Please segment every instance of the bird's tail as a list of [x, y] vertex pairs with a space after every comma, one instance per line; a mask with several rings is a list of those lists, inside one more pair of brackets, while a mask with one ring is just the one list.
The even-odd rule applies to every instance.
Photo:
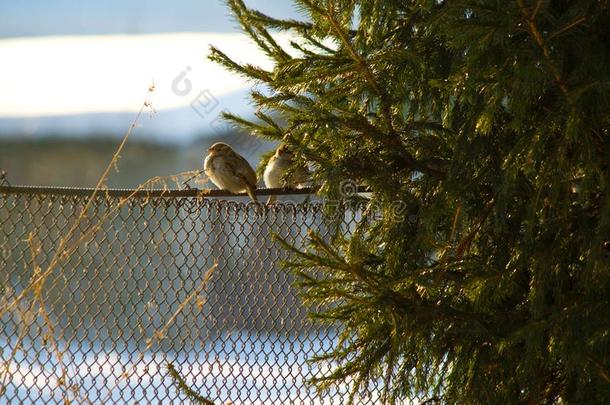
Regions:
[[276, 195], [270, 195], [267, 200], [267, 205], [274, 203], [276, 201], [277, 197]]
[[248, 184], [246, 188], [246, 191], [248, 195], [252, 200], [256, 202], [258, 201], [255, 193], [256, 189], [256, 186]]

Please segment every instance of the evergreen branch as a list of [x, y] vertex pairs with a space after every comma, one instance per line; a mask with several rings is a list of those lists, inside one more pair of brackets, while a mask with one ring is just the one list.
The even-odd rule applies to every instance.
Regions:
[[534, 21], [535, 14], [528, 15], [527, 10], [524, 5], [523, 0], [516, 0], [519, 8], [529, 30], [528, 31], [536, 43], [541, 49], [545, 59], [554, 77], [556, 83], [565, 97], [569, 105], [572, 105], [572, 100], [568, 89], [559, 69], [556, 65], [551, 56], [551, 51], [538, 28], [535, 19]]
[[[266, 29], [260, 25], [260, 19], [252, 18], [252, 11], [246, 7], [242, 0], [227, 0], [230, 7], [237, 17], [241, 24], [244, 30], [258, 45], [268, 56], [276, 60], [281, 60], [290, 59], [290, 57], [276, 42]], [[259, 11], [258, 16], [263, 15]]]
[[[380, 99], [382, 110], [387, 128], [390, 133], [394, 134], [395, 132], [392, 120], [391, 107], [387, 93], [380, 86], [374, 76], [367, 63], [356, 50], [344, 31], [336, 20], [331, 10], [331, 3], [329, 3], [329, 10], [326, 12], [312, 5], [312, 8], [325, 17], [330, 24], [335, 34], [341, 41], [364, 75], [366, 80], [372, 88], [374, 92]], [[311, 4], [311, 0], [303, 0], [307, 4]]]
[[[414, 156], [407, 151], [396, 133], [392, 123], [392, 118], [390, 105], [387, 94], [383, 91], [377, 82], [364, 59], [357, 52], [333, 16], [331, 12], [325, 12], [313, 4], [308, 0], [304, 2], [328, 20], [336, 34], [344, 44], [357, 65], [364, 74], [368, 82], [379, 97], [385, 119], [386, 125], [392, 136], [388, 136], [375, 129], [373, 125], [363, 123], [360, 116], [358, 120], [360, 125], [366, 125], [369, 131], [368, 134], [374, 134], [376, 140], [391, 147], [392, 149], [397, 150], [404, 162], [413, 169], [442, 179], [445, 175], [443, 171], [418, 161]], [[352, 121], [349, 119], [343, 120], [343, 124], [352, 125]], [[368, 133], [362, 132], [365, 136]]]
[[344, 257], [340, 255], [333, 249], [316, 233], [312, 230], [308, 230], [308, 236], [316, 248], [325, 252], [326, 254], [344, 265], [344, 268], [347, 269], [351, 266], [346, 262]]
[[[395, 151], [400, 158], [401, 165], [411, 169], [425, 173], [439, 179], [445, 178], [445, 172], [426, 163], [417, 159], [409, 152], [398, 138], [390, 138], [369, 122], [366, 118], [343, 109], [336, 108], [347, 114], [343, 116], [333, 115], [324, 110], [316, 109], [313, 105], [311, 108], [315, 110], [315, 121], [318, 123], [326, 122], [331, 123], [340, 123], [345, 126], [358, 132], [362, 135]], [[439, 129], [439, 126], [433, 126], [428, 123], [422, 124], [413, 123], [410, 129], [423, 128], [432, 128]]]
[[297, 84], [304, 84], [311, 85], [311, 83], [329, 81], [344, 74], [347, 74], [353, 70], [352, 65], [342, 63], [343, 61], [335, 59], [336, 65], [334, 65], [332, 70], [328, 70], [328, 66], [321, 68], [316, 67], [316, 62], [310, 58], [306, 59], [294, 59], [286, 63], [279, 64], [276, 73], [276, 88], [279, 90], [292, 87]]
[[274, 109], [293, 114], [300, 112], [298, 109], [288, 104], [287, 101], [293, 101], [293, 97], [289, 95], [283, 94], [276, 95], [272, 96], [267, 96], [257, 91], [253, 91], [250, 95], [255, 104], [259, 107], [262, 108]]
[[[327, 302], [331, 300], [336, 303], [340, 300], [344, 300], [347, 302], [354, 302], [360, 304], [368, 304], [370, 300], [365, 299], [347, 289], [341, 288], [332, 288], [324, 289], [318, 280], [307, 283], [298, 282], [299, 287], [312, 288], [319, 291], [315, 294], [309, 291], [303, 294], [306, 298], [305, 302], [313, 300], [317, 302]], [[337, 320], [338, 315], [324, 314], [311, 314], [311, 318], [322, 319], [330, 319]]]
[[276, 234], [272, 235], [273, 240], [278, 241], [283, 248], [291, 252], [300, 258], [305, 260], [305, 263], [293, 262], [284, 262], [289, 267], [319, 267], [322, 269], [340, 269], [344, 271], [350, 268], [343, 260], [337, 260], [330, 257], [326, 257], [303, 251], [295, 247]]
[[278, 92], [272, 95], [265, 95], [259, 91], [252, 91], [250, 94], [253, 99], [261, 104], [278, 104], [281, 102], [290, 101], [295, 99], [299, 97], [299, 96], [293, 93], [285, 92]]
[[304, 22], [291, 19], [277, 19], [262, 13], [257, 10], [251, 10], [250, 15], [251, 19], [259, 22], [267, 26], [275, 29], [287, 31], [290, 30], [296, 30], [300, 32], [309, 30], [314, 26], [310, 23]]
[[316, 53], [293, 41], [291, 41], [290, 44], [293, 48], [302, 53], [306, 56], [313, 60], [314, 59], [331, 61], [336, 59], [336, 55], [332, 54], [322, 54]]
[[191, 388], [176, 369], [172, 363], [167, 363], [166, 366], [169, 374], [177, 388], [190, 399], [200, 404], [207, 405], [214, 405], [214, 402], [202, 396]]
[[272, 127], [276, 134], [283, 134], [284, 132], [283, 128], [280, 127], [270, 116], [266, 114], [261, 111], [257, 111], [256, 113], [255, 111], [255, 116], [265, 123], [266, 123], [271, 129]]
[[532, 13], [529, 18], [532, 20], [535, 20], [540, 9], [544, 1], [545, 0], [538, 0], [534, 9], [532, 12]]
[[[397, 338], [395, 326], [389, 336], [389, 348], [386, 355], [387, 358], [386, 363], [387, 363], [384, 380], [384, 384], [382, 397], [384, 403], [389, 403], [388, 399], [390, 395], [390, 389], [392, 385], [392, 379], [397, 361], [398, 354], [397, 354], [395, 345], [393, 341]], [[394, 318], [395, 314], [392, 314], [392, 318]], [[396, 325], [395, 320], [392, 324]]]
[[271, 126], [266, 126], [260, 125], [245, 119], [229, 112], [223, 112], [222, 115], [223, 119], [234, 122], [236, 124], [254, 133], [273, 140], [281, 140], [283, 136], [283, 132], [281, 128], [275, 125]]
[[417, 131], [426, 130], [451, 134], [453, 131], [449, 128], [447, 128], [441, 124], [436, 122], [430, 121], [413, 121], [406, 124], [403, 129], [404, 132], [411, 131]]
[[[340, 118], [340, 121], [349, 128], [359, 131], [363, 135], [368, 137], [387, 146], [392, 150], [396, 151], [402, 162], [408, 167], [412, 169], [432, 176], [441, 180], [446, 176], [444, 171], [433, 167], [418, 159], [408, 151], [399, 138], [389, 137], [378, 129], [373, 125], [369, 123], [367, 119], [359, 115], [352, 115], [352, 116]], [[428, 125], [419, 125], [413, 123], [411, 129], [426, 127]]]
[[317, 40], [311, 35], [306, 32], [302, 34], [303, 38], [304, 38], [313, 45], [331, 55], [333, 55], [337, 53], [336, 51], [324, 45], [319, 41]]
[[[387, 214], [391, 201], [404, 201], [417, 219], [367, 221], [370, 212], [357, 211], [361, 218], [345, 237], [342, 219], [328, 217], [328, 236], [312, 235], [303, 246], [280, 241], [290, 256], [283, 266], [294, 275], [303, 303], [314, 305], [308, 317], [342, 328], [335, 346], [313, 358], [332, 368], [312, 381], [322, 388], [345, 383], [353, 401], [358, 402], [358, 390], [380, 381], [384, 400], [397, 402], [418, 392], [436, 396], [449, 403], [544, 402], [609, 399], [604, 388], [609, 376], [598, 373], [599, 367], [572, 350], [585, 341], [601, 366], [605, 365], [606, 302], [599, 298], [608, 296], [606, 254], [610, 217], [598, 200], [607, 196], [607, 59], [607, 2], [521, 0], [509, 7], [494, 0], [427, 2], [298, 0], [311, 23], [275, 20], [251, 11], [244, 21], [272, 53], [276, 51], [259, 28], [290, 30], [301, 37], [290, 44], [300, 56], [277, 62], [272, 72], [261, 72], [247, 65], [230, 67], [255, 80], [266, 80], [273, 94], [252, 93], [252, 98], [263, 113], [247, 128], [284, 141], [314, 167], [321, 194], [333, 197], [342, 178], [352, 178], [376, 190], [369, 200]], [[599, 314], [582, 305], [572, 305], [577, 299], [600, 303]], [[600, 137], [594, 146], [582, 133]], [[330, 215], [334, 207], [329, 204], [324, 209]]]
[[547, 38], [549, 41], [551, 40], [555, 37], [579, 25], [587, 20], [586, 17], [582, 16], [567, 24], [563, 27], [551, 33]]
[[458, 243], [456, 250], [456, 259], [461, 260], [463, 256], [464, 252], [468, 250], [475, 237], [482, 227], [485, 221], [491, 213], [496, 202], [496, 198], [494, 196], [486, 205], [485, 210], [481, 214], [477, 220], [474, 229], [470, 230], [472, 231]]
[[610, 376], [609, 371], [592, 357], [591, 356], [587, 356], [587, 358], [596, 368], [601, 377], [609, 384], [610, 384]]
[[272, 82], [272, 78], [271, 73], [260, 68], [250, 65], [241, 65], [235, 62], [224, 53], [215, 47], [210, 45], [210, 54], [208, 55], [208, 59], [214, 62], [221, 64], [229, 70], [237, 73], [249, 79], [254, 78], [266, 83]]

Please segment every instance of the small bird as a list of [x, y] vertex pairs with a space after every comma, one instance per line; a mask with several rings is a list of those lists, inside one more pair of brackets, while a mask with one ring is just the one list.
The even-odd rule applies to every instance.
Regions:
[[[302, 166], [297, 166], [287, 179], [286, 174], [290, 168], [294, 165], [294, 155], [286, 145], [281, 145], [276, 151], [269, 161], [264, 172], [264, 182], [267, 188], [271, 188], [292, 187], [301, 188], [305, 186], [305, 182], [308, 180], [309, 174], [308, 170]], [[270, 196], [268, 203], [275, 201], [275, 196]]]
[[253, 201], [257, 201], [255, 193], [257, 180], [255, 172], [245, 158], [238, 154], [229, 145], [219, 142], [211, 146], [208, 150], [208, 154], [205, 159], [204, 164], [204, 170], [209, 179], [220, 189], [229, 191], [233, 193], [239, 193], [246, 192]]

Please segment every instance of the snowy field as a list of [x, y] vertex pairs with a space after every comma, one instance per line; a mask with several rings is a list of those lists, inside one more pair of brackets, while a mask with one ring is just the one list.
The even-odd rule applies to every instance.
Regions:
[[[306, 362], [306, 358], [315, 352], [329, 348], [333, 341], [329, 334], [324, 334], [296, 337], [251, 334], [246, 332], [234, 332], [224, 336], [224, 341], [200, 347], [187, 353], [165, 352], [147, 352], [143, 354], [134, 347], [120, 352], [103, 348], [94, 344], [72, 344], [64, 356], [69, 376], [67, 384], [59, 387], [57, 383], [61, 376], [61, 369], [51, 351], [25, 343], [26, 353], [19, 350], [10, 366], [10, 377], [4, 397], [11, 404], [38, 404], [61, 403], [64, 394], [75, 403], [96, 403], [107, 402], [115, 404], [152, 403], [182, 403], [189, 400], [178, 392], [168, 376], [165, 364], [172, 362], [194, 389], [218, 403], [249, 404], [325, 403], [338, 404], [345, 402], [345, 392], [335, 392], [320, 398], [313, 389], [305, 386], [304, 380], [322, 371]], [[9, 358], [14, 342], [9, 345], [2, 341], [2, 358], [5, 363]], [[375, 397], [371, 396], [367, 399], [375, 403]]]

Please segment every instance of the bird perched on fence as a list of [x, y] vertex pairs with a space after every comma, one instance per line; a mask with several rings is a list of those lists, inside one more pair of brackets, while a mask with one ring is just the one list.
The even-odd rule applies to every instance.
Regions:
[[[309, 173], [306, 167], [302, 166], [296, 166], [290, 174], [289, 169], [294, 166], [294, 155], [286, 145], [281, 145], [270, 159], [264, 171], [264, 180], [266, 187], [271, 188], [290, 187], [303, 188], [309, 177]], [[275, 196], [269, 196], [268, 204], [275, 200]]]
[[208, 150], [208, 154], [205, 159], [204, 164], [204, 170], [209, 179], [220, 189], [236, 193], [246, 192], [252, 200], [257, 201], [255, 193], [257, 180], [255, 172], [245, 158], [238, 154], [229, 145], [219, 142], [211, 146]]

